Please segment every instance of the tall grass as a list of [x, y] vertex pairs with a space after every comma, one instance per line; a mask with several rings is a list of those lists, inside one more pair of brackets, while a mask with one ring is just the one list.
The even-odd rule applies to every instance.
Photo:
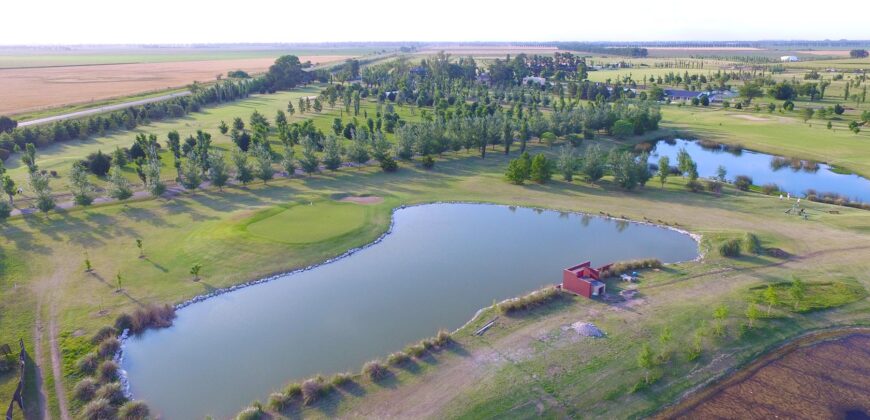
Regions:
[[663, 267], [663, 263], [659, 260], [650, 258], [651, 259], [644, 259], [624, 261], [614, 263], [607, 269], [601, 271], [600, 276], [602, 278], [609, 278], [618, 276], [626, 272], [642, 269], [657, 269]]
[[378, 381], [384, 378], [389, 374], [389, 370], [378, 360], [373, 360], [365, 364], [362, 369], [362, 374], [366, 377], [373, 381]]
[[743, 251], [749, 254], [762, 254], [764, 250], [762, 246], [759, 238], [754, 234], [748, 231], [744, 236], [742, 240], [742, 245]]
[[73, 397], [78, 400], [82, 402], [86, 402], [91, 401], [94, 397], [97, 390], [98, 384], [93, 378], [87, 377], [80, 381], [76, 384], [73, 390]]
[[732, 258], [741, 256], [741, 241], [738, 239], [729, 239], [721, 242], [718, 247], [718, 251], [721, 256], [726, 257], [730, 257]]
[[547, 286], [520, 297], [506, 300], [497, 304], [498, 310], [503, 314], [510, 314], [531, 309], [545, 304], [559, 297], [559, 291], [553, 286]]
[[118, 418], [121, 420], [146, 420], [151, 418], [150, 409], [143, 401], [130, 401], [121, 406], [118, 412]]
[[137, 334], [149, 328], [163, 328], [171, 326], [176, 315], [174, 307], [167, 305], [157, 306], [159, 305], [151, 305], [144, 308], [137, 309], [132, 315], [126, 314], [122, 314], [116, 319], [115, 328], [119, 330], [129, 329], [132, 333]]

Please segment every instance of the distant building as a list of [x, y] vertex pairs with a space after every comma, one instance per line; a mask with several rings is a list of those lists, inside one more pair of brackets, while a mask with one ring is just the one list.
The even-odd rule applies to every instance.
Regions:
[[477, 82], [481, 84], [489, 85], [493, 82], [489, 73], [482, 73], [477, 76]]
[[546, 79], [542, 77], [532, 76], [527, 76], [522, 79], [522, 85], [528, 85], [532, 83], [539, 84], [537, 85], [544, 86], [546, 83]]
[[591, 267], [591, 262], [588, 261], [583, 263], [563, 270], [562, 290], [570, 292], [590, 298], [603, 295], [606, 291], [606, 285], [600, 279], [600, 275], [601, 271], [608, 269], [610, 265], [603, 266], [596, 269]]
[[796, 56], [788, 55], [790, 56], [781, 56], [780, 58], [781, 62], [798, 62], [799, 60], [800, 59]]
[[686, 100], [690, 100], [695, 98], [699, 98], [705, 93], [701, 92], [691, 91], [676, 89], [664, 89], [664, 94], [666, 98], [672, 101]]

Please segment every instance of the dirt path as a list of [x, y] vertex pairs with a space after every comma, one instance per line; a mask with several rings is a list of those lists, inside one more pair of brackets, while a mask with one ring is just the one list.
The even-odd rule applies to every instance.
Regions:
[[42, 372], [42, 367], [41, 363], [44, 359], [42, 338], [44, 333], [41, 317], [41, 303], [37, 303], [35, 322], [33, 331], [34, 345], [34, 355], [33, 360], [35, 363], [34, 369], [36, 373], [36, 380], [38, 384], [39, 391], [38, 398], [38, 412], [39, 418], [51, 420], [51, 414], [47, 406], [47, 391], [45, 387], [44, 376]]
[[[51, 366], [51, 371], [54, 382], [54, 393], [58, 403], [58, 407], [61, 420], [71, 420], [63, 380], [62, 357], [59, 345], [59, 330], [57, 322], [58, 310], [54, 294], [62, 290], [63, 282], [71, 264], [69, 259], [62, 256], [55, 256], [51, 259], [58, 264], [51, 275], [36, 284], [34, 288], [37, 298], [37, 308], [34, 334], [37, 371], [40, 377], [44, 377], [44, 371], [40, 365], [45, 360], [45, 348], [47, 343]], [[47, 405], [48, 390], [45, 386], [44, 381], [40, 383], [40, 405], [44, 419], [50, 417], [50, 411]], [[48, 320], [47, 327], [42, 318], [42, 310], [46, 305], [48, 309]], [[47, 328], [48, 339], [46, 343], [45, 339], [46, 326]]]
[[58, 331], [56, 319], [57, 315], [55, 306], [52, 302], [49, 324], [49, 339], [53, 377], [54, 377], [55, 392], [57, 399], [60, 412], [60, 416], [62, 420], [70, 420], [71, 418], [69, 413], [63, 381], [63, 377], [61, 356], [58, 341]]

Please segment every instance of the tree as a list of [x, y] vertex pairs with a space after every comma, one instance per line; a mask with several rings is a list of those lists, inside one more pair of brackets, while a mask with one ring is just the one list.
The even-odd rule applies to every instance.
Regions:
[[254, 147], [250, 153], [251, 153], [255, 161], [255, 176], [263, 181], [264, 184], [274, 176], [274, 170], [272, 167], [273, 159], [271, 153], [265, 145], [256, 143]]
[[648, 384], [650, 383], [650, 376], [651, 370], [654, 366], [654, 362], [652, 349], [648, 343], [644, 343], [642, 346], [640, 351], [637, 356], [637, 362], [639, 367], [644, 370], [645, 383]]
[[124, 175], [120, 167], [116, 165], [113, 165], [110, 171], [109, 181], [111, 185], [109, 189], [109, 196], [119, 201], [123, 201], [129, 199], [133, 194], [129, 182]]
[[[176, 169], [177, 175], [176, 180], [180, 180], [181, 176], [181, 153], [180, 136], [178, 132], [174, 130], [167, 133], [167, 145], [171, 152], [173, 156], [174, 160], [174, 166]], [[238, 117], [237, 120], [242, 121]], [[117, 160], [115, 163], [118, 164]]]
[[316, 154], [317, 145], [315, 140], [311, 136], [307, 136], [302, 142], [303, 150], [302, 157], [299, 161], [302, 169], [306, 174], [311, 174], [318, 171], [320, 162]]
[[672, 334], [671, 330], [669, 326], [664, 326], [660, 332], [659, 337], [659, 341], [661, 348], [661, 352], [659, 358], [663, 361], [668, 360], [669, 356], [669, 351], [668, 346], [672, 339]]
[[183, 161], [181, 170], [182, 174], [180, 182], [185, 189], [192, 190], [198, 188], [202, 182], [201, 173], [201, 169], [194, 158], [189, 158]]
[[562, 175], [564, 180], [570, 182], [573, 180], [573, 175], [577, 170], [579, 162], [575, 154], [574, 148], [567, 145], [561, 147], [557, 162], [557, 167]]
[[529, 171], [529, 179], [534, 182], [541, 184], [548, 182], [552, 176], [552, 163], [543, 153], [539, 153], [532, 159]]
[[137, 247], [139, 251], [139, 258], [145, 258], [144, 248], [144, 244], [142, 239], [137, 238], [135, 242]]
[[192, 265], [190, 269], [190, 273], [193, 277], [193, 281], [199, 281], [200, 279], [200, 273], [203, 267], [201, 263], [196, 263]]
[[17, 193], [17, 189], [15, 183], [9, 175], [0, 176], [0, 180], [2, 185], [3, 192], [9, 197], [9, 204], [14, 206], [14, 197]]
[[726, 180], [727, 170], [724, 165], [719, 165], [717, 168], [717, 177], [721, 182], [725, 182]]
[[116, 275], [116, 281], [117, 287], [116, 292], [120, 293], [123, 289], [122, 288], [122, 276], [119, 270]]
[[291, 101], [288, 101], [287, 107], [286, 109], [288, 114], [291, 116], [295, 114], [295, 109], [293, 104], [291, 99]]
[[656, 174], [660, 181], [662, 189], [670, 173], [670, 161], [668, 156], [661, 156], [658, 162], [658, 169]]
[[747, 309], [746, 314], [748, 321], [748, 328], [752, 329], [756, 320], [761, 316], [760, 312], [754, 300], [750, 300]]
[[50, 180], [49, 175], [37, 172], [30, 173], [30, 186], [37, 198], [37, 207], [41, 212], [46, 213], [55, 208], [56, 205], [54, 199], [51, 194], [51, 189], [49, 185]]
[[841, 115], [845, 112], [845, 108], [841, 105], [839, 103], [834, 105], [833, 110], [836, 115]]
[[768, 306], [767, 310], [767, 314], [769, 317], [772, 307], [773, 306], [779, 304], [779, 297], [773, 285], [768, 285], [763, 294], [764, 301]]
[[618, 138], [625, 138], [631, 136], [634, 132], [634, 124], [627, 120], [621, 119], [616, 121], [613, 125], [611, 129], [611, 133]]
[[348, 158], [359, 165], [364, 165], [369, 161], [370, 157], [367, 144], [365, 139], [360, 136], [355, 135], [353, 140], [351, 141], [351, 145], [348, 151]]
[[[101, 177], [107, 175], [112, 163], [112, 158], [98, 150], [98, 152], [88, 155], [81, 163], [87, 166], [88, 171], [89, 171], [95, 175]], [[120, 162], [126, 163], [126, 155], [122, 158], [120, 158]], [[121, 153], [115, 153], [123, 156], [124, 152], [117, 149], [115, 150]]]
[[605, 157], [604, 153], [597, 144], [595, 144], [587, 148], [582, 162], [581, 171], [587, 178], [590, 182], [594, 182], [602, 178], [604, 174], [605, 164]]
[[221, 120], [219, 127], [218, 127], [221, 134], [226, 135], [229, 130], [229, 126], [224, 122], [226, 121]]
[[226, 185], [229, 178], [229, 171], [228, 166], [223, 154], [220, 152], [212, 152], [209, 157], [209, 170], [208, 175], [212, 185], [217, 186], [221, 192], [223, 187]]
[[153, 197], [160, 197], [166, 190], [166, 186], [160, 178], [161, 165], [157, 149], [156, 139], [155, 142], [151, 143], [147, 148], [147, 163], [145, 168], [146, 182], [146, 188]]
[[854, 50], [850, 50], [850, 57], [853, 58], [864, 58], [868, 57], [868, 54], [870, 54], [866, 49], [852, 49]]
[[231, 158], [236, 171], [235, 179], [245, 185], [254, 179], [253, 172], [248, 161], [248, 154], [238, 149], [231, 154]]
[[[126, 166], [127, 162], [127, 156], [126, 152], [118, 147], [116, 147], [112, 154], [110, 162], [118, 165], [122, 167]], [[103, 174], [104, 176], [107, 172], [111, 165], [107, 169]], [[89, 169], [91, 169], [93, 173], [93, 171], [90, 167]]]
[[530, 176], [531, 159], [527, 152], [523, 152], [519, 158], [513, 159], [510, 161], [506, 172], [505, 177], [508, 181], [514, 184], [519, 185], [523, 184]]
[[313, 106], [312, 104], [313, 109], [316, 113], [320, 113], [322, 110], [323, 109], [322, 104], [320, 100], [316, 98], [313, 102]]
[[762, 96], [763, 93], [761, 87], [754, 83], [748, 82], [743, 85], [739, 87], [738, 92], [741, 97], [745, 98], [746, 103], [750, 103], [752, 99]]
[[713, 332], [715, 336], [720, 336], [724, 335], [725, 331], [725, 326], [724, 324], [729, 312], [727, 305], [721, 304], [715, 308], [713, 312], [713, 316], [715, 321], [713, 328]]
[[33, 143], [27, 143], [23, 152], [21, 158], [22, 163], [28, 168], [28, 172], [32, 174], [38, 171], [38, 166], [36, 163], [36, 151], [35, 147]]
[[93, 187], [88, 178], [88, 173], [82, 165], [78, 163], [73, 163], [69, 176], [70, 188], [76, 205], [87, 206], [93, 202], [93, 198], [91, 194]]
[[0, 116], [0, 133], [4, 133], [4, 132], [8, 133], [13, 131], [18, 125], [17, 121], [14, 120], [6, 116]]
[[794, 277], [792, 283], [789, 289], [789, 294], [791, 298], [795, 301], [794, 309], [798, 310], [800, 303], [805, 296], [806, 290], [806, 286], [800, 278]]
[[334, 136], [327, 136], [323, 143], [323, 166], [324, 166], [331, 171], [333, 171], [341, 167], [341, 147], [338, 143], [338, 139]]
[[802, 117], [805, 123], [809, 121], [813, 116], [815, 112], [812, 108], [806, 107], [802, 109]]

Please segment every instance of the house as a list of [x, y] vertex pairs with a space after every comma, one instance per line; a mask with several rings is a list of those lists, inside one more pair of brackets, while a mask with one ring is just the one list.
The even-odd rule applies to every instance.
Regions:
[[701, 95], [703, 95], [703, 92], [699, 92], [691, 91], [676, 89], [664, 89], [664, 93], [667, 98], [672, 101], [685, 100], [690, 100], [696, 98], [700, 98]]
[[606, 286], [600, 279], [600, 272], [610, 267], [610, 265], [603, 266], [596, 269], [591, 267], [591, 262], [588, 261], [563, 270], [562, 290], [567, 291], [590, 298], [603, 295], [606, 291]]
[[487, 85], [491, 85], [492, 81], [491, 77], [489, 73], [482, 73], [477, 76], [477, 83]]
[[544, 86], [546, 83], [546, 79], [542, 77], [531, 76], [527, 76], [522, 79], [522, 85], [526, 86], [531, 84], [532, 83], [539, 84], [537, 85]]
[[796, 56], [791, 55], [787, 56], [781, 56], [780, 58], [781, 62], [798, 62], [799, 60], [800, 59]]

